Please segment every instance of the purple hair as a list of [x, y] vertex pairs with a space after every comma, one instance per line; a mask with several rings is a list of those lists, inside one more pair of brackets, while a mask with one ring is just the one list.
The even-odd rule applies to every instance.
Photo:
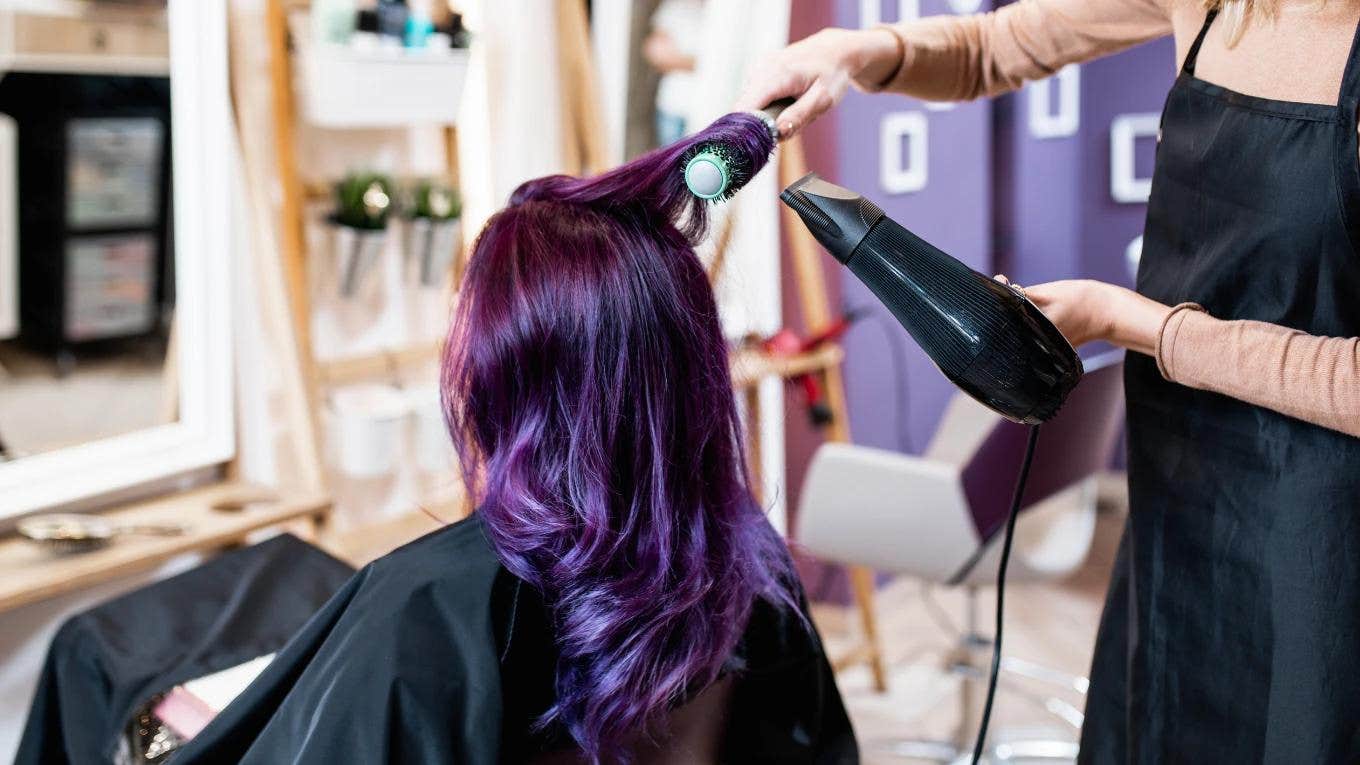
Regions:
[[721, 144], [753, 173], [767, 162], [774, 145], [763, 123], [751, 115], [733, 114], [695, 136], [590, 179], [550, 176], [522, 184], [477, 239], [444, 357], [443, 386], [449, 426], [491, 542], [506, 569], [542, 591], [552, 611], [560, 657], [556, 670], [556, 703], [538, 723], [561, 723], [594, 761], [626, 759], [629, 739], [661, 733], [666, 712], [716, 679], [742, 633], [757, 597], [796, 608], [790, 556], [749, 491], [741, 434], [713, 292], [692, 246], [707, 226], [704, 203], [685, 190], [682, 160], [701, 144]]

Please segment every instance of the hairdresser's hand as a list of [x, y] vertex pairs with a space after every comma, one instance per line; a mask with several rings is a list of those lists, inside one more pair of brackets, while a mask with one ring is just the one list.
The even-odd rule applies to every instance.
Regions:
[[895, 71], [901, 59], [902, 47], [895, 34], [884, 28], [857, 30], [830, 28], [820, 31], [773, 54], [760, 63], [749, 78], [737, 105], [737, 110], [757, 110], [781, 98], [793, 96], [798, 100], [780, 116], [778, 124], [782, 139], [797, 133], [813, 120], [835, 106], [852, 83], [861, 89], [874, 88]]
[[[1022, 288], [1023, 292], [1054, 324], [1075, 348], [1092, 341], [1102, 340], [1138, 352], [1151, 355], [1155, 350], [1158, 332], [1171, 308], [1125, 288], [1093, 280], [1063, 280]], [[1009, 284], [1006, 276], [998, 275], [996, 280]]]

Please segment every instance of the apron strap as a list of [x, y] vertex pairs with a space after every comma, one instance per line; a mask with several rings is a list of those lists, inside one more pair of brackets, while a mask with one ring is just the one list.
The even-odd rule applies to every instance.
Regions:
[[1360, 254], [1360, 173], [1356, 172], [1357, 155], [1360, 155], [1360, 138], [1357, 134], [1357, 112], [1360, 108], [1360, 23], [1357, 29], [1351, 48], [1337, 101], [1338, 129], [1336, 133], [1336, 160], [1339, 164], [1338, 178], [1341, 185], [1342, 211], [1353, 251]]
[[1218, 14], [1218, 10], [1214, 9], [1209, 11], [1203, 24], [1197, 36], [1193, 42], [1184, 60], [1182, 69], [1183, 73], [1194, 76], [1195, 66], [1200, 49], [1212, 23]]
[[[1360, 98], [1360, 24], [1358, 24], [1353, 40], [1342, 82], [1341, 89], [1337, 100], [1338, 104], [1344, 106], [1349, 102], [1353, 104]], [[1354, 118], [1354, 114], [1349, 115]]]

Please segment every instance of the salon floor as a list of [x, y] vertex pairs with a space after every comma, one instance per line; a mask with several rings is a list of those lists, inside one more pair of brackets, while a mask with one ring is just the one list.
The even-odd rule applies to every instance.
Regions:
[[164, 349], [154, 346], [128, 346], [123, 353], [84, 356], [68, 374], [61, 374], [51, 359], [12, 343], [0, 343], [0, 443], [14, 456], [39, 453], [147, 428], [170, 419], [173, 410], [167, 410]]
[[[889, 691], [884, 695], [873, 691], [867, 666], [848, 668], [837, 677], [859, 738], [864, 765], [885, 765], [910, 762], [887, 751], [893, 739], [947, 739], [955, 736], [960, 718], [959, 680], [943, 670], [947, 653], [955, 644], [956, 631], [965, 625], [965, 597], [960, 589], [936, 588], [926, 593], [918, 580], [900, 579], [882, 586], [877, 597], [880, 633], [889, 664]], [[1004, 655], [1084, 678], [1088, 671], [1105, 591], [1125, 516], [1125, 500], [1118, 488], [1103, 492], [1093, 548], [1084, 565], [1070, 578], [1049, 584], [1014, 586], [1007, 589]], [[1080, 712], [1085, 706], [1081, 696], [1026, 679], [1013, 679], [999, 690], [991, 724], [1002, 740], [1032, 738], [1076, 739], [1076, 731], [1044, 708], [1043, 698], [1059, 697]], [[814, 606], [814, 616], [833, 655], [852, 646], [859, 634], [857, 613], [838, 606]], [[983, 588], [978, 597], [979, 632], [992, 634], [995, 604], [994, 588]], [[971, 728], [964, 734], [970, 746], [975, 732]], [[990, 651], [982, 651], [983, 664], [990, 659]]]

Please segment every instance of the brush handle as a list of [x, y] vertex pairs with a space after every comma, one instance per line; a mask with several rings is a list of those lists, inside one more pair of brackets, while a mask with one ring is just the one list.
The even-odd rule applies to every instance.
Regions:
[[785, 97], [775, 101], [754, 113], [765, 122], [772, 136], [777, 141], [781, 138], [777, 123], [779, 118], [786, 109], [795, 103], [796, 99], [792, 97]]

